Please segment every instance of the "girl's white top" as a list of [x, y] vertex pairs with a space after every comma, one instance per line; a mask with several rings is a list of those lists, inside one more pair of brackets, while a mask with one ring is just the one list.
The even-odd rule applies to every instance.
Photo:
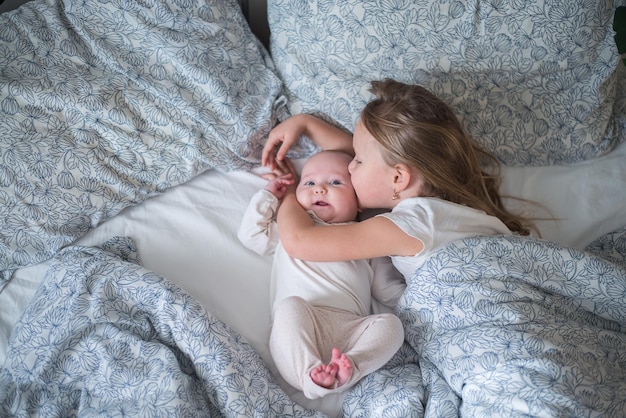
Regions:
[[424, 246], [423, 250], [413, 256], [392, 256], [393, 264], [407, 280], [412, 277], [416, 269], [422, 265], [429, 254], [451, 242], [460, 239], [477, 236], [510, 235], [511, 231], [496, 217], [489, 215], [482, 211], [441, 199], [428, 197], [405, 198], [390, 212], [377, 215], [388, 218], [409, 235], [422, 241]]

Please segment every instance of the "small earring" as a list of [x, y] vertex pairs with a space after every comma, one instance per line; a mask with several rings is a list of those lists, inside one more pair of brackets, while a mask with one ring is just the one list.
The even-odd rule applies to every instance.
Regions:
[[394, 189], [392, 197], [392, 201], [393, 199], [394, 201], [399, 199], [399, 193]]

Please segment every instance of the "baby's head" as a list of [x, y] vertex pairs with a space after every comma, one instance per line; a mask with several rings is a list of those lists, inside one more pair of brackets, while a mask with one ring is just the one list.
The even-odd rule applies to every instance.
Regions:
[[317, 217], [328, 223], [350, 222], [356, 220], [358, 209], [357, 197], [351, 182], [348, 166], [353, 159], [349, 154], [339, 151], [321, 151], [308, 159], [303, 167], [300, 180], [296, 190], [297, 200], [304, 209], [313, 211]]

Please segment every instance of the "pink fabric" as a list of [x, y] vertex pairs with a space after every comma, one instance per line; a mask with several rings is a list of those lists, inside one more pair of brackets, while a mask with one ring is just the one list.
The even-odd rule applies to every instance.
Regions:
[[[270, 351], [280, 373], [289, 384], [302, 391], [307, 398], [314, 399], [331, 393], [342, 392], [354, 386], [361, 378], [383, 366], [397, 352], [404, 340], [404, 332], [401, 322], [395, 315], [387, 313], [362, 317], [339, 309], [312, 305], [300, 297], [293, 296], [285, 299], [277, 305], [270, 340]], [[353, 364], [352, 377], [342, 386], [330, 389], [324, 388], [314, 383], [310, 377], [311, 369], [330, 361], [332, 348], [338, 348], [349, 357]]]

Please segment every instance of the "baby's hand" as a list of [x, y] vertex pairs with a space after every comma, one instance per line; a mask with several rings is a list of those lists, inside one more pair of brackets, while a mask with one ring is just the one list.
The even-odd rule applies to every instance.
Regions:
[[272, 193], [277, 199], [281, 200], [284, 196], [291, 185], [296, 184], [291, 173], [289, 173], [284, 175], [275, 177], [269, 181], [265, 187], [265, 189]]
[[295, 189], [295, 185], [298, 183], [299, 175], [290, 159], [286, 158], [277, 163], [276, 169], [272, 172], [265, 176], [269, 181], [265, 188], [265, 189], [269, 191], [280, 200], [284, 197], [284, 195], [292, 189]]

